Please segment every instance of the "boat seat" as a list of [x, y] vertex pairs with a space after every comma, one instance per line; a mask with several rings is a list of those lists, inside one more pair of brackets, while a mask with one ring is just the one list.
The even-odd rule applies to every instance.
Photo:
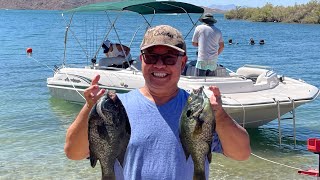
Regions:
[[191, 61], [187, 63], [182, 73], [182, 75], [189, 76], [195, 76], [196, 72], [196, 67], [195, 69], [196, 61]]
[[225, 77], [230, 75], [228, 74], [226, 68], [219, 64], [218, 64], [216, 69], [215, 72], [215, 76], [218, 77]]
[[108, 57], [104, 58], [101, 58], [98, 63], [98, 66], [103, 67], [108, 67], [123, 68], [127, 68], [131, 65], [134, 60], [130, 60], [129, 63], [128, 63], [124, 57]]
[[239, 67], [241, 68], [237, 69], [236, 74], [245, 76], [247, 78], [256, 78], [260, 75], [264, 73], [264, 74], [269, 70], [265, 69], [256, 68], [248, 67]]
[[125, 58], [121, 57], [108, 57], [104, 58], [101, 58], [98, 63], [99, 66], [105, 66], [107, 67], [112, 65], [112, 66], [116, 65], [120, 65], [121, 64], [122, 66], [123, 61], [126, 61]]
[[265, 74], [263, 73], [259, 75], [256, 80], [256, 84], [263, 83], [261, 82], [267, 83], [267, 81], [265, 81]]

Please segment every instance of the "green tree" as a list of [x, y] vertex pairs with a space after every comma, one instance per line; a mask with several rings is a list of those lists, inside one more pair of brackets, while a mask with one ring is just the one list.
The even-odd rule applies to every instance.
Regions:
[[306, 4], [299, 5], [297, 3], [293, 6], [286, 7], [280, 6], [273, 6], [272, 4], [268, 3], [261, 8], [245, 8], [238, 6], [233, 10], [230, 11], [225, 14], [225, 19], [241, 19], [253, 21], [264, 22], [276, 22], [299, 23], [309, 23], [320, 24], [320, 0], [312, 0]]

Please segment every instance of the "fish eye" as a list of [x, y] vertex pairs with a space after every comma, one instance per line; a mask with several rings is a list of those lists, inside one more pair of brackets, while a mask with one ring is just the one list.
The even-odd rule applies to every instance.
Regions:
[[192, 114], [191, 110], [188, 110], [186, 114], [188, 118], [189, 116], [190, 118], [191, 112]]

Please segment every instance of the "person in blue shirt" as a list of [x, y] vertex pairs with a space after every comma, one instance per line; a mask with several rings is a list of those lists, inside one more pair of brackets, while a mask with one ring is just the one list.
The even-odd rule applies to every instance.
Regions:
[[[131, 128], [131, 137], [128, 145], [123, 168], [117, 161], [114, 166], [117, 179], [133, 180], [156, 179], [188, 180], [193, 178], [193, 162], [191, 157], [186, 160], [182, 146], [179, 137], [179, 122], [181, 113], [189, 95], [186, 91], [178, 87], [178, 81], [187, 61], [185, 42], [180, 32], [171, 26], [164, 25], [160, 25], [147, 30], [140, 48], [141, 52], [140, 58], [142, 62], [142, 71], [146, 84], [142, 87], [124, 94], [117, 94], [119, 98], [122, 102], [127, 112]], [[226, 156], [236, 160], [247, 160], [251, 153], [249, 137], [245, 129], [235, 122], [224, 110], [222, 106], [220, 91], [217, 87], [212, 86], [209, 89], [214, 93], [210, 98], [211, 107], [215, 111], [216, 125], [216, 134], [213, 138], [212, 152], [222, 153]], [[67, 130], [65, 148], [65, 154], [69, 159], [78, 160], [84, 159], [89, 156], [88, 130], [88, 116], [91, 109], [100, 97], [104, 94], [105, 90], [99, 88], [98, 83], [100, 77], [98, 74], [93, 80], [91, 86], [84, 91], [86, 102], [82, 109], [79, 113], [75, 120]], [[206, 166], [206, 177], [208, 180], [209, 172], [209, 165], [207, 159]]]

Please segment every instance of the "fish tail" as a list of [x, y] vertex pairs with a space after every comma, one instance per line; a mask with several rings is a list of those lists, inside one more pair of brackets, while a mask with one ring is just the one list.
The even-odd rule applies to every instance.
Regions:
[[206, 180], [205, 173], [204, 171], [200, 172], [194, 172], [193, 180]]
[[109, 174], [107, 175], [103, 175], [101, 179], [102, 180], [116, 180], [116, 178], [114, 174]]

